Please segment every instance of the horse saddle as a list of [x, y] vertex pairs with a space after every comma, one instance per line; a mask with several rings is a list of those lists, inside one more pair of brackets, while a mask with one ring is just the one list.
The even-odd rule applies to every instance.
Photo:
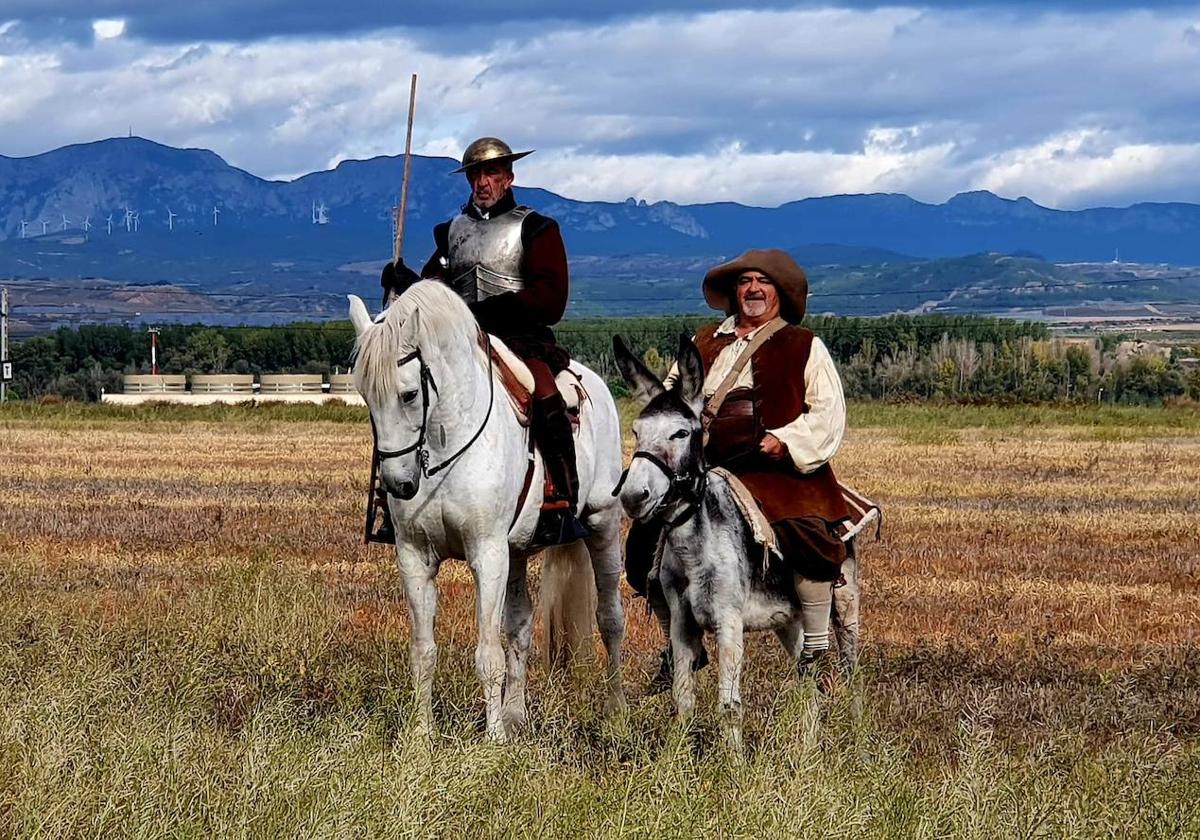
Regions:
[[[506, 346], [501, 339], [491, 335], [492, 358], [494, 367], [505, 389], [512, 407], [522, 427], [529, 427], [534, 378], [527, 365]], [[578, 426], [578, 414], [580, 405], [588, 396], [578, 376], [568, 368], [556, 376], [556, 385], [574, 425]]]

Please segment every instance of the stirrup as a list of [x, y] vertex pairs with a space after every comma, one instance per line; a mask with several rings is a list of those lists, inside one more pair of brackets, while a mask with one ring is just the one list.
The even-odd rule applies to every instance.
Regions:
[[396, 535], [386, 502], [382, 502], [377, 495], [372, 500], [367, 513], [367, 519], [364, 537], [366, 543], [376, 543], [390, 545], [396, 545]]
[[396, 545], [396, 534], [389, 515], [384, 511], [382, 516], [375, 518], [375, 526], [373, 530], [367, 533], [366, 540], [369, 543], [376, 543], [388, 545]]

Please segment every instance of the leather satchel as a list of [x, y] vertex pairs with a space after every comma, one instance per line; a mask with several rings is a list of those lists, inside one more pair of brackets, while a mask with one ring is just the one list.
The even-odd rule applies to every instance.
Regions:
[[[721, 411], [723, 405], [733, 390], [740, 374], [755, 352], [778, 331], [788, 325], [783, 318], [778, 318], [761, 329], [739, 355], [730, 371], [708, 400], [701, 414], [704, 447], [708, 447], [712, 427]], [[755, 447], [763, 435], [758, 431], [753, 443]], [[753, 416], [753, 403], [751, 399], [751, 414]]]
[[719, 407], [708, 428], [709, 438], [706, 455], [709, 464], [716, 466], [726, 465], [758, 453], [760, 441], [765, 433], [755, 408], [752, 390], [744, 388], [739, 388], [731, 391]]

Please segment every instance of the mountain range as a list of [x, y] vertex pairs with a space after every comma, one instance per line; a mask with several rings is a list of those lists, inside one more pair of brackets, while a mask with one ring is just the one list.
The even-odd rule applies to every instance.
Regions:
[[[68, 146], [28, 158], [0, 157], [0, 277], [176, 284], [198, 293], [226, 292], [234, 309], [238, 291], [248, 298], [274, 291], [321, 294], [374, 290], [379, 266], [390, 256], [391, 218], [404, 166], [400, 156], [353, 160], [288, 181], [269, 181], [232, 166], [210, 150], [175, 148], [132, 136]], [[900, 194], [843, 195], [804, 199], [769, 208], [727, 203], [695, 204], [579, 201], [544, 190], [518, 187], [518, 199], [559, 220], [579, 282], [578, 298], [588, 312], [618, 311], [600, 304], [606, 297], [619, 304], [626, 291], [677, 279], [691, 290], [705, 266], [749, 247], [785, 246], [812, 270], [814, 284], [863, 296], [881, 290], [868, 281], [890, 272], [918, 283], [928, 264], [991, 253], [1044, 264], [1059, 286], [1070, 285], [1052, 263], [1110, 263], [1118, 252], [1124, 263], [1200, 265], [1200, 204], [1146, 203], [1126, 207], [1062, 211], [1039, 206], [1027, 198], [1007, 199], [982, 191], [958, 194], [943, 204], [924, 203]], [[420, 264], [432, 249], [431, 227], [455, 213], [466, 196], [466, 186], [450, 158], [413, 157], [405, 252], [409, 263]], [[872, 312], [910, 308], [911, 301], [880, 299]], [[956, 271], [941, 264], [937, 276], [952, 284]], [[672, 286], [662, 296], [677, 306], [680, 294]], [[843, 270], [873, 265], [875, 272]]]

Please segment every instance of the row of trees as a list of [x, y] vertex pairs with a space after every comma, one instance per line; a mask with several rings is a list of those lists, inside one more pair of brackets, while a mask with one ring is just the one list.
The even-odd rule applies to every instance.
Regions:
[[1200, 400], [1200, 367], [1183, 363], [1196, 353], [1183, 347], [1167, 353], [1154, 348], [1143, 348], [1141, 352], [1130, 352], [1130, 344], [1108, 341], [1040, 340], [1027, 336], [995, 343], [945, 336], [923, 350], [914, 346], [884, 350], [869, 341], [840, 366], [848, 396], [883, 399], [913, 399], [976, 400], [1006, 402], [1097, 401], [1132, 403], [1156, 403], [1169, 398], [1184, 397]]
[[[211, 327], [196, 325], [162, 326], [159, 338], [158, 366], [162, 373], [275, 372], [328, 373], [347, 369], [353, 345], [353, 329], [348, 322], [300, 323], [277, 327]], [[67, 399], [95, 400], [103, 390], [120, 390], [122, 373], [149, 373], [151, 365], [150, 336], [143, 330], [124, 326], [94, 325], [62, 329], [14, 344], [14, 391], [22, 396], [60, 395]]]
[[[848, 395], [855, 398], [1035, 401], [1067, 400], [1152, 402], [1183, 395], [1200, 400], [1200, 372], [1183, 361], [1195, 352], [1134, 352], [1117, 335], [1091, 341], [1051, 339], [1045, 325], [984, 317], [939, 315], [874, 318], [812, 317], [804, 322], [824, 340], [839, 364]], [[267, 327], [168, 326], [160, 330], [159, 367], [164, 373], [263, 372], [329, 373], [346, 370], [351, 362], [353, 330], [347, 321]], [[29, 398], [54, 393], [70, 399], [97, 399], [102, 390], [119, 390], [122, 373], [149, 372], [150, 338], [145, 331], [122, 326], [68, 327], [14, 344], [15, 393]], [[580, 319], [562, 324], [557, 330], [560, 341], [579, 359], [595, 369], [619, 390], [621, 381], [612, 359], [611, 338], [619, 333], [657, 369], [664, 372], [677, 351], [680, 334], [690, 335], [711, 317], [677, 317]]]

